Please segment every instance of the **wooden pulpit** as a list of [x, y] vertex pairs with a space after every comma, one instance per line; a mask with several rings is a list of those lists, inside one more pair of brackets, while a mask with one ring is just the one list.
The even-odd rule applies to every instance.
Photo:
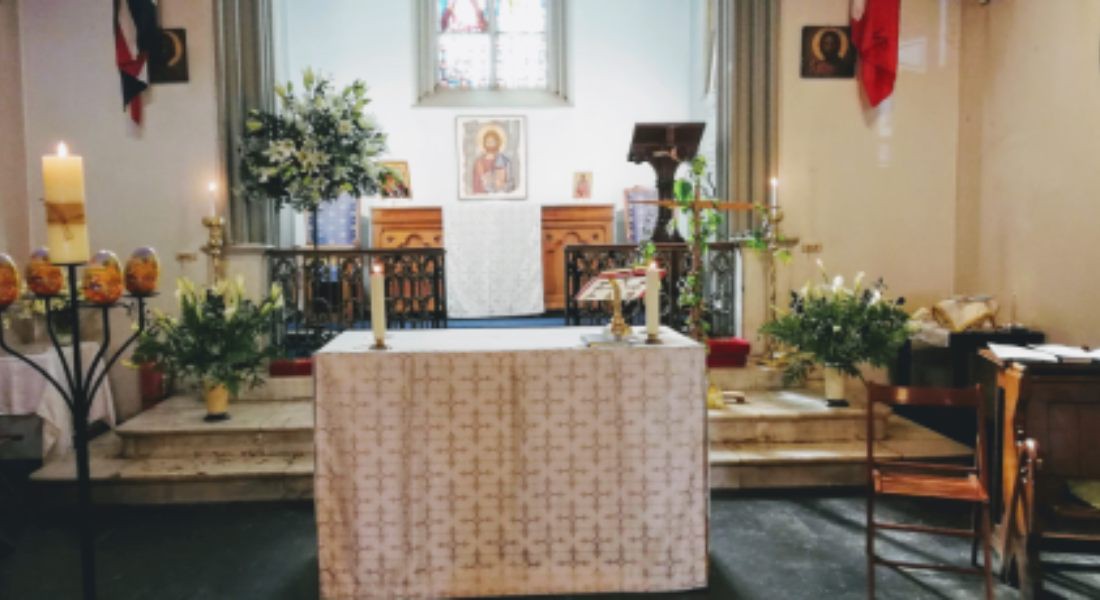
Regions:
[[[647, 162], [654, 168], [659, 199], [665, 201], [673, 200], [673, 190], [676, 172], [681, 162], [689, 161], [695, 157], [705, 126], [704, 122], [681, 122], [677, 123], [636, 123], [628, 155], [628, 161], [635, 163]], [[683, 242], [678, 232], [668, 233], [668, 224], [671, 220], [673, 212], [671, 206], [659, 205], [658, 221], [652, 238], [653, 242]]]

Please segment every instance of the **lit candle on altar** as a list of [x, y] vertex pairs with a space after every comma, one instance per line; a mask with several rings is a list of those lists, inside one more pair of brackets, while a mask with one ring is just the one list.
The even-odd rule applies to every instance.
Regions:
[[645, 321], [647, 337], [652, 338], [656, 337], [659, 333], [660, 321], [660, 281], [659, 270], [656, 262], [651, 262], [646, 271], [645, 309], [646, 313]]
[[43, 194], [46, 209], [47, 231], [47, 244], [52, 262], [59, 264], [83, 263], [89, 261], [90, 253], [86, 221], [84, 173], [82, 157], [69, 154], [66, 146], [63, 142], [58, 145], [57, 154], [42, 156]]
[[209, 216], [213, 217], [217, 215], [216, 205], [217, 197], [217, 183], [213, 181], [208, 182], [209, 202]]
[[774, 214], [778, 208], [778, 179], [773, 176], [770, 180], [768, 203], [769, 202], [769, 210]]
[[372, 329], [377, 347], [384, 344], [386, 327], [385, 318], [385, 299], [383, 266], [376, 263], [373, 267], [370, 281], [371, 299], [371, 319]]

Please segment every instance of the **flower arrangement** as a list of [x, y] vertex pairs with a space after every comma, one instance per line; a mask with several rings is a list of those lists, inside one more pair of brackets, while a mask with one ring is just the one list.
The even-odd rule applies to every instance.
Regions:
[[189, 280], [182, 278], [178, 281], [179, 318], [156, 312], [146, 330], [139, 339], [131, 361], [135, 364], [156, 363], [163, 372], [179, 378], [193, 378], [205, 386], [225, 385], [231, 395], [236, 395], [242, 385], [254, 386], [260, 383], [265, 361], [274, 355], [274, 349], [266, 340], [283, 305], [282, 293], [278, 285], [273, 285], [269, 296], [257, 304], [245, 298], [243, 279], [220, 282], [209, 288], [198, 288]]
[[387, 171], [376, 159], [386, 151], [386, 137], [373, 117], [363, 112], [369, 101], [366, 84], [358, 80], [343, 89], [335, 90], [332, 81], [307, 69], [303, 77], [303, 92], [298, 96], [291, 82], [275, 87], [280, 109], [276, 114], [253, 109], [246, 120], [242, 147], [241, 184], [243, 195], [250, 200], [262, 199], [275, 202], [277, 207], [289, 206], [300, 211], [314, 211], [321, 204], [335, 199], [344, 194], [359, 196], [375, 193]]
[[804, 380], [807, 373], [814, 364], [819, 364], [851, 376], [860, 377], [859, 365], [866, 363], [876, 366], [886, 366], [896, 358], [896, 353], [910, 333], [908, 314], [902, 309], [904, 298], [888, 299], [885, 295], [886, 286], [881, 279], [868, 287], [863, 286], [864, 275], [860, 273], [855, 278], [851, 287], [846, 287], [842, 275], [830, 279], [819, 260], [823, 280], [815, 285], [807, 284], [800, 290], [791, 292], [790, 309], [762, 327], [761, 332], [796, 350], [784, 374], [784, 382], [788, 384]]

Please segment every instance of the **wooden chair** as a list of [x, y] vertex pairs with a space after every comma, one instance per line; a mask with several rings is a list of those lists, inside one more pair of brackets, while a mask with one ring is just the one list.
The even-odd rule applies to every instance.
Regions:
[[1058, 415], [1057, 403], [1053, 403], [1052, 418], [1041, 420], [1049, 428], [1035, 427], [1025, 433], [1034, 434], [1036, 438], [1026, 437], [1022, 425], [1016, 429], [1017, 468], [1003, 521], [1002, 580], [1018, 584], [1023, 600], [1042, 597], [1043, 573], [1040, 552], [1044, 550], [1095, 554], [1100, 553], [1100, 510], [1072, 496], [1067, 483], [1069, 479], [1095, 479], [1100, 477], [1100, 466], [1093, 450], [1096, 431], [1095, 426], [1100, 418], [1100, 404], [1082, 403], [1061, 403], [1063, 408], [1072, 406], [1074, 410], [1067, 414]]
[[[871, 599], [875, 596], [875, 566], [882, 565], [904, 569], [923, 569], [980, 575], [984, 576], [987, 599], [993, 599], [993, 584], [991, 568], [990, 519], [987, 466], [984, 456], [985, 440], [985, 419], [984, 400], [979, 387], [957, 388], [923, 388], [886, 386], [868, 383], [868, 393], [866, 425], [868, 486], [866, 509], [866, 543], [868, 594]], [[975, 458], [972, 466], [952, 464], [879, 459], [875, 454], [874, 413], [877, 405], [896, 406], [900, 405], [955, 408], [972, 410], [976, 413], [977, 435]], [[879, 529], [971, 538], [971, 567], [890, 560], [876, 554], [874, 547], [876, 533]], [[971, 529], [960, 529], [877, 521], [874, 514], [875, 500], [880, 495], [935, 498], [968, 502], [974, 505]], [[979, 541], [983, 549], [983, 564], [978, 567], [977, 554]]]

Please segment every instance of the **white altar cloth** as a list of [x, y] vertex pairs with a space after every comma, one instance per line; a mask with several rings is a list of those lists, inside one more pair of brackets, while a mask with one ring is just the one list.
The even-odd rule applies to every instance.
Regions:
[[665, 328], [662, 346], [584, 348], [579, 336], [597, 332], [597, 327], [537, 329], [396, 331], [389, 334], [387, 351], [370, 351], [369, 332], [344, 332], [316, 354], [315, 498], [322, 597], [328, 599], [478, 596], [687, 590], [706, 586], [708, 494], [703, 346]]
[[[54, 458], [65, 455], [72, 450], [72, 418], [68, 406], [60, 394], [38, 372], [15, 357], [0, 354], [0, 414], [37, 414], [43, 419], [43, 458]], [[92, 402], [89, 415], [89, 422], [103, 420], [113, 428], [117, 420], [109, 381], [105, 380]], [[32, 353], [28, 356], [65, 387], [65, 372], [53, 347]], [[81, 346], [85, 370], [99, 348], [95, 342], [84, 342]], [[71, 362], [71, 348], [65, 351], [66, 360]]]
[[467, 201], [443, 207], [444, 242], [446, 250], [447, 314], [452, 318], [479, 318], [541, 314], [544, 310], [541, 243], [541, 207], [537, 204], [512, 201]]

